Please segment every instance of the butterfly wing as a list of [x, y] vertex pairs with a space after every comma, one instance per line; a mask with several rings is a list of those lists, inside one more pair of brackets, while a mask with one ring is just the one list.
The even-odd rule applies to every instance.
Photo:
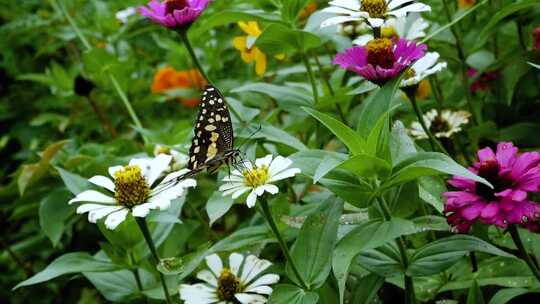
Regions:
[[234, 141], [234, 137], [230, 115], [224, 97], [215, 86], [208, 85], [205, 89], [201, 98], [199, 114], [198, 114], [194, 129], [194, 135], [189, 153], [189, 158], [188, 169], [195, 170], [202, 168], [209, 161], [222, 156], [224, 152], [233, 148]]

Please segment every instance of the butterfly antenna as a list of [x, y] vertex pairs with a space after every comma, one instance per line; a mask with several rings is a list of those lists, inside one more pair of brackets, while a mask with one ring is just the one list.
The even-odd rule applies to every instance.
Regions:
[[262, 130], [262, 125], [259, 124], [259, 125], [255, 131], [251, 133], [245, 141], [239, 146], [238, 150], [241, 150], [256, 134]]

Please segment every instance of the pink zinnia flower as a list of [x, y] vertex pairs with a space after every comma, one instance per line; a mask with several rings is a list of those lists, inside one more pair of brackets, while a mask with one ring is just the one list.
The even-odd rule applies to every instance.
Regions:
[[[483, 72], [470, 86], [470, 92], [475, 93], [479, 90], [484, 92], [490, 90], [491, 88], [492, 83], [498, 78], [498, 73], [495, 71], [491, 72]], [[477, 70], [473, 68], [469, 68], [467, 72], [467, 74], [470, 78], [474, 78], [478, 74]]]
[[448, 183], [460, 191], [447, 192], [443, 194], [446, 200], [444, 210], [449, 224], [459, 232], [467, 232], [472, 224], [478, 219], [485, 224], [492, 224], [505, 229], [509, 224], [516, 224], [527, 228], [532, 231], [537, 229], [540, 216], [540, 206], [535, 202], [528, 200], [528, 192], [538, 193], [540, 185], [540, 153], [534, 152], [518, 153], [518, 149], [509, 142], [498, 143], [496, 154], [490, 147], [478, 151], [478, 162], [468, 170], [486, 179], [493, 185], [493, 189], [485, 185], [463, 177], [454, 176]]
[[537, 27], [537, 28], [533, 30], [534, 46], [535, 50], [540, 51], [540, 27]]
[[171, 29], [179, 29], [188, 27], [199, 17], [209, 4], [210, 0], [166, 0], [162, 2], [158, 0], [151, 0], [147, 6], [143, 6], [139, 8], [139, 13], [155, 22]]
[[382, 85], [389, 80], [393, 78], [417, 60], [424, 56], [424, 52], [428, 47], [424, 44], [418, 45], [414, 42], [405, 39], [393, 40], [386, 38], [380, 38], [369, 41], [365, 46], [357, 46], [346, 50], [335, 57], [333, 64], [338, 64], [344, 69], [350, 70], [378, 85]]

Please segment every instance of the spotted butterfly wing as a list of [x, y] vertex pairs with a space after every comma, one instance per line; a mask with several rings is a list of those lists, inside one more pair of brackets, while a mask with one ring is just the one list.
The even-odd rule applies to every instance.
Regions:
[[201, 98], [200, 107], [194, 129], [194, 135], [189, 153], [189, 158], [188, 168], [192, 171], [198, 171], [207, 168], [214, 170], [221, 165], [224, 154], [230, 151], [234, 151], [234, 138], [232, 125], [230, 115], [225, 100], [223, 96], [216, 87], [210, 85], [205, 88]]

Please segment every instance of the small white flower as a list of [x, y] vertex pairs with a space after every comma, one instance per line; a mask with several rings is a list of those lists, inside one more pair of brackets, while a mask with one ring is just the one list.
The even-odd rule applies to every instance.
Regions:
[[206, 257], [206, 263], [209, 269], [202, 270], [197, 274], [197, 278], [206, 282], [190, 285], [184, 284], [180, 285], [179, 290], [180, 298], [185, 301], [185, 304], [211, 304], [215, 303], [224, 304], [242, 303], [243, 304], [262, 304], [267, 302], [267, 298], [273, 291], [269, 285], [279, 282], [279, 275], [275, 274], [267, 274], [261, 275], [261, 273], [271, 266], [271, 262], [255, 257], [253, 254], [246, 257], [237, 253], [232, 253], [229, 257], [228, 267], [224, 267], [223, 263], [219, 256], [215, 254]]
[[[462, 130], [462, 126], [469, 122], [470, 113], [465, 111], [459, 111], [443, 110], [440, 115], [439, 115], [437, 110], [433, 109], [423, 115], [427, 127], [436, 138], [450, 138], [453, 134], [458, 133]], [[422, 128], [421, 124], [418, 122], [412, 122], [409, 132], [412, 136], [418, 139], [427, 139], [428, 137]]]
[[158, 156], [160, 154], [171, 155], [172, 157], [172, 161], [170, 164], [170, 168], [172, 171], [177, 170], [184, 168], [187, 164], [189, 160], [189, 156], [185, 154], [178, 151], [171, 147], [165, 145], [161, 145], [157, 144], [159, 145], [155, 145], [153, 152], [154, 156]]
[[128, 7], [128, 8], [118, 11], [115, 15], [116, 19], [125, 24], [126, 23], [128, 22], [129, 17], [134, 15], [137, 13], [137, 9], [134, 7]]
[[185, 179], [173, 185], [169, 182], [187, 172], [187, 169], [170, 173], [165, 176], [159, 184], [154, 185], [168, 168], [172, 158], [170, 155], [161, 154], [152, 159], [144, 158], [136, 158], [131, 160], [128, 166], [118, 166], [110, 167], [108, 171], [112, 179], [99, 175], [91, 177], [88, 181], [109, 191], [110, 196], [94, 190], [87, 190], [80, 193], [68, 203], [83, 202], [93, 202], [89, 204], [81, 204], [76, 211], [79, 215], [88, 212], [88, 222], [95, 223], [106, 216], [105, 226], [112, 230], [125, 220], [129, 212], [136, 217], [146, 217], [151, 209], [164, 210], [169, 208], [171, 201], [181, 196], [186, 188], [196, 186], [196, 181], [192, 179]]
[[255, 205], [257, 196], [261, 196], [266, 192], [273, 194], [278, 193], [279, 189], [273, 183], [277, 181], [291, 177], [301, 172], [299, 168], [288, 168], [293, 162], [289, 159], [278, 155], [274, 160], [272, 155], [268, 155], [263, 158], [260, 158], [255, 161], [255, 166], [248, 162], [244, 163], [245, 169], [241, 172], [238, 170], [233, 171], [230, 176], [225, 177], [222, 181], [227, 182], [218, 189], [222, 191], [224, 196], [231, 195], [234, 200], [246, 192], [251, 191], [247, 198], [247, 206], [250, 208]]
[[324, 12], [338, 14], [338, 16], [332, 17], [324, 21], [320, 26], [323, 27], [354, 21], [366, 21], [371, 27], [381, 27], [386, 19], [391, 16], [398, 17], [403, 17], [412, 12], [423, 12], [431, 10], [430, 6], [422, 3], [418, 3], [414, 0], [335, 0], [330, 2], [330, 7], [323, 9]]
[[447, 67], [447, 62], [438, 62], [440, 55], [436, 52], [428, 52], [424, 56], [418, 60], [412, 65], [410, 70], [412, 74], [410, 77], [405, 78], [402, 82], [400, 86], [402, 87], [406, 87], [418, 84], [421, 81], [427, 77], [441, 71]]
[[[392, 18], [385, 21], [381, 28], [381, 33], [382, 37], [393, 38], [403, 38], [410, 41], [425, 37], [426, 35], [425, 30], [429, 27], [429, 23], [422, 18], [418, 13], [411, 13], [404, 17], [400, 18]], [[363, 46], [367, 44], [370, 40], [374, 39], [372, 31], [367, 31], [366, 33], [356, 38], [353, 42], [353, 44]]]

